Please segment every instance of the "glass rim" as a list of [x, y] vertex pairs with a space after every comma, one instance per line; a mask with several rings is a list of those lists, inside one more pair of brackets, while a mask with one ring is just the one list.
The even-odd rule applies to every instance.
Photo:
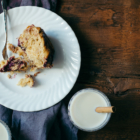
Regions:
[[73, 124], [74, 125], [79, 129], [83, 131], [90, 132], [96, 131], [101, 129], [109, 122], [111, 115], [111, 113], [107, 113], [106, 119], [103, 121], [103, 123], [98, 126], [94, 128], [89, 129], [85, 129], [78, 126], [77, 127], [77, 123], [76, 125], [75, 123], [72, 119], [70, 112], [70, 109], [71, 103], [75, 97], [84, 92], [89, 91], [97, 91], [105, 100], [107, 104], [107, 106], [111, 106], [111, 104], [108, 98], [104, 93], [97, 89], [93, 88], [86, 88], [81, 90], [80, 90], [75, 93], [71, 98], [68, 104], [68, 115], [70, 120]]
[[0, 120], [0, 122], [5, 128], [7, 132], [8, 136], [8, 140], [12, 140], [11, 132], [8, 126], [4, 121]]

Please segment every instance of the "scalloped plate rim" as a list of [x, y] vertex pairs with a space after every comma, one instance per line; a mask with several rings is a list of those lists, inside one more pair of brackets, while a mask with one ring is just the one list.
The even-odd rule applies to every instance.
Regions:
[[[37, 111], [45, 109], [50, 107], [56, 104], [62, 100], [70, 91], [76, 82], [76, 81], [78, 77], [81, 65], [81, 55], [79, 43], [75, 34], [73, 30], [72, 29], [64, 19], [55, 13], [47, 9], [39, 7], [33, 6], [23, 6], [19, 7], [16, 7], [9, 10], [8, 11], [8, 12], [13, 11], [19, 9], [30, 8], [41, 9], [49, 12], [60, 18], [64, 23], [65, 21], [65, 23], [71, 31], [73, 33], [74, 37], [75, 38], [77, 42], [78, 48], [77, 48], [79, 52], [78, 53], [79, 57], [78, 55], [78, 68], [76, 72], [77, 72], [77, 73], [74, 79], [73, 78], [73, 83], [71, 87], [69, 88], [69, 92], [64, 94], [62, 98], [60, 100], [54, 101], [52, 105], [49, 105], [45, 107], [45, 106], [37, 108], [36, 110], [36, 108], [32, 109], [34, 108], [30, 109], [26, 108], [26, 110], [24, 107], [24, 110], [21, 106], [20, 108], [12, 107], [6, 104], [0, 99], [0, 103], [4, 106], [14, 110], [28, 112]], [[2, 13], [0, 14], [0, 15], [4, 14]], [[7, 99], [9, 98], [8, 96]], [[0, 17], [1, 19], [1, 16]]]

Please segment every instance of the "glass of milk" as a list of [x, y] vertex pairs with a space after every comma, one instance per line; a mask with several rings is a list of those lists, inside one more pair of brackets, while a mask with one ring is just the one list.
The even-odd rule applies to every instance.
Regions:
[[106, 107], [111, 106], [111, 104], [109, 100], [105, 94], [100, 91], [96, 89], [90, 88], [86, 88], [88, 89], [84, 89], [77, 92], [71, 99], [68, 106], [68, 114], [70, 119], [75, 126], [80, 129], [84, 131], [89, 131], [87, 132], [96, 131], [104, 127], [108, 122], [111, 116], [111, 113], [98, 113], [94, 110], [98, 107]]
[[0, 140], [11, 140], [11, 134], [10, 130], [6, 124], [1, 120], [0, 121]]

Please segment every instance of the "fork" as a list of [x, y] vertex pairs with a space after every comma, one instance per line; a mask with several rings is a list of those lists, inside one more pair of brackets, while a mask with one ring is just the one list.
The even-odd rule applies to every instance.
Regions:
[[4, 48], [2, 52], [3, 59], [6, 60], [8, 59], [7, 50], [7, 4], [6, 0], [2, 0], [1, 3], [4, 14], [5, 30], [6, 40]]

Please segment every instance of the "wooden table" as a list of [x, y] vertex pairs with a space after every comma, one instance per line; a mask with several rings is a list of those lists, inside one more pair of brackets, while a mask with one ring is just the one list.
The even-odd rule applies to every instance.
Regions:
[[79, 41], [82, 57], [82, 61], [80, 73], [77, 81], [75, 85], [68, 96], [67, 95], [66, 101], [68, 102], [71, 96], [77, 91], [81, 89], [91, 87], [96, 88], [100, 90], [106, 94], [109, 98], [112, 104], [117, 107], [117, 112], [113, 114], [109, 123], [103, 129], [96, 132], [87, 133], [85, 132], [79, 131], [78, 136], [80, 140], [140, 140], [140, 73], [140, 0], [58, 0], [58, 6], [57, 13], [67, 21], [74, 31]]

